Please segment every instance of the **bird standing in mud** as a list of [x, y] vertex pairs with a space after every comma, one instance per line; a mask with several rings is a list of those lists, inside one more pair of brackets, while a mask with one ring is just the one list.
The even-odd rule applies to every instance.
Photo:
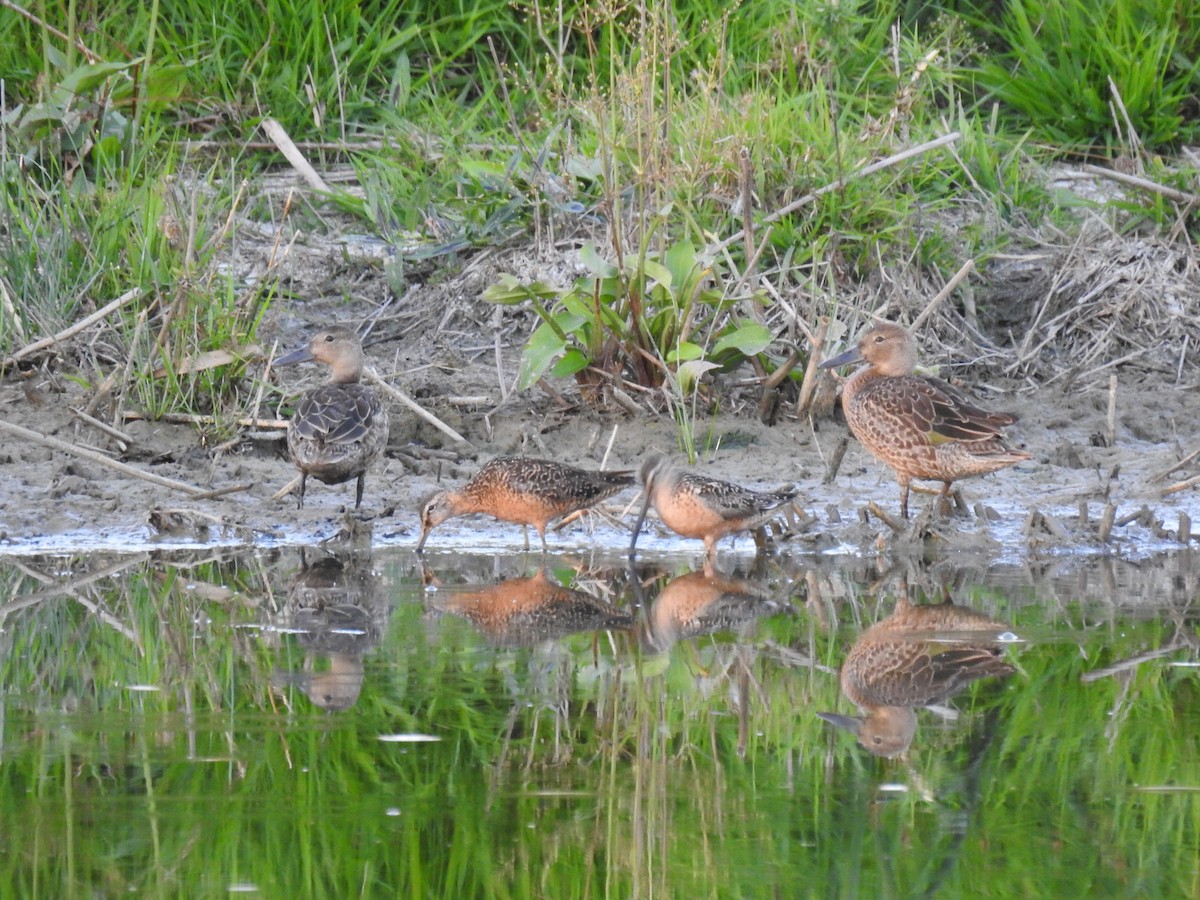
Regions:
[[753, 531], [779, 515], [796, 498], [796, 491], [762, 492], [748, 489], [732, 483], [680, 470], [665, 457], [655, 454], [642, 465], [639, 476], [643, 487], [644, 501], [633, 532], [629, 553], [634, 554], [638, 536], [649, 507], [653, 505], [664, 525], [684, 537], [704, 539], [707, 563], [712, 564], [716, 557], [716, 542], [724, 536], [742, 531]]
[[989, 473], [1033, 458], [1027, 453], [1007, 445], [1002, 429], [1016, 420], [1006, 413], [989, 413], [975, 406], [962, 392], [940, 379], [913, 374], [916, 366], [916, 343], [905, 329], [893, 323], [880, 323], [863, 334], [857, 346], [821, 364], [824, 369], [864, 361], [868, 364], [854, 372], [843, 385], [842, 404], [848, 425], [859, 441], [877, 458], [893, 469], [900, 484], [901, 514], [907, 520], [910, 482], [915, 479], [942, 481], [941, 500], [946, 500], [953, 480]]
[[364, 363], [361, 341], [354, 331], [341, 327], [331, 327], [315, 333], [306, 347], [275, 360], [276, 367], [314, 360], [331, 368], [331, 381], [302, 393], [288, 426], [287, 439], [289, 454], [301, 473], [298, 508], [303, 508], [307, 477], [311, 475], [325, 484], [340, 484], [352, 479], [357, 479], [355, 509], [361, 508], [366, 470], [380, 455], [388, 439], [388, 414], [374, 390], [360, 383]]
[[543, 553], [548, 550], [545, 533], [549, 521], [591, 507], [635, 482], [631, 472], [588, 471], [552, 461], [520, 457], [497, 457], [490, 461], [460, 489], [440, 491], [424, 504], [421, 514], [422, 531], [416, 550], [421, 551], [431, 530], [449, 518], [476, 513], [484, 513], [504, 521], [535, 527], [541, 539]]

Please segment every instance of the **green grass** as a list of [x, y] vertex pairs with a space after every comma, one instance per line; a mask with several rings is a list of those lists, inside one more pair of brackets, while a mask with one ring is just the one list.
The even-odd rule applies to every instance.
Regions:
[[[589, 222], [599, 260], [621, 274], [608, 305], [615, 314], [549, 377], [626, 377], [645, 386], [668, 380], [684, 444], [696, 441], [695, 352], [669, 340], [688, 331], [685, 301], [649, 284], [646, 266], [685, 245], [701, 250], [770, 215], [800, 195], [827, 187], [874, 160], [957, 129], [963, 136], [955, 146], [846, 184], [776, 222], [761, 256], [737, 239], [710, 261], [716, 300], [702, 330], [701, 352], [742, 329], [745, 303], [724, 293], [731, 286], [807, 284], [836, 304], [835, 277], [869, 284], [896, 267], [944, 281], [969, 256], [982, 256], [1005, 244], [1007, 223], [1034, 222], [1054, 209], [1029, 172], [1054, 156], [1136, 156], [1148, 165], [1196, 135], [1200, 16], [1168, 0], [1058, 0], [1050, 4], [1009, 4], [998, 25], [986, 4], [939, 2], [764, 3], [700, 2], [676, 9], [644, 1], [624, 6], [459, 0], [414, 6], [399, 1], [117, 4], [54, 0], [28, 9], [66, 39], [8, 8], [0, 10], [0, 72], [4, 89], [2, 256], [15, 298], [14, 316], [0, 318], [0, 353], [56, 330], [133, 287], [145, 298], [112, 328], [113, 359], [74, 358], [86, 378], [104, 379], [132, 356], [129, 392], [148, 411], [238, 412], [255, 396], [243, 365], [183, 378], [181, 371], [196, 353], [250, 344], [276, 290], [269, 279], [253, 297], [225, 275], [226, 216], [278, 219], [253, 189], [257, 175], [282, 163], [276, 151], [255, 147], [264, 116], [277, 120], [319, 170], [348, 161], [362, 189], [314, 199], [314, 210], [356, 218], [355, 226], [408, 246], [387, 275], [398, 285], [408, 263], [517, 242], [542, 244]], [[951, 240], [912, 224], [966, 203], [981, 209]], [[1130, 210], [1130, 222], [1166, 230], [1176, 226], [1176, 208], [1159, 198]], [[741, 361], [766, 378], [788, 353], [745, 353]], [[164, 215], [182, 225], [191, 245], [177, 247], [163, 233]], [[776, 333], [784, 315], [766, 300], [757, 318]], [[171, 199], [179, 193], [208, 200], [199, 211]], [[597, 357], [613, 341], [627, 350], [617, 360]], [[1187, 173], [1161, 172], [1162, 179], [1187, 185]]]
[[[1197, 846], [1197, 690], [1188, 647], [1093, 682], [1080, 677], [1159, 646], [1174, 636], [1182, 606], [1115, 611], [1100, 581], [1027, 571], [1032, 587], [1017, 589], [1009, 576], [957, 598], [1043, 638], [1012, 649], [1021, 674], [976, 685], [954, 700], [961, 720], [949, 726], [925, 711], [907, 762], [876, 760], [816, 717], [816, 710], [849, 709], [833, 674], [799, 661], [835, 669], [860, 631], [891, 610], [894, 597], [871, 592], [878, 571], [858, 560], [813, 560], [829, 604], [762, 619], [738, 631], [684, 638], [664, 654], [651, 654], [626, 635], [581, 634], [520, 649], [495, 648], [463, 618], [431, 616], [409, 555], [376, 555], [369, 578], [389, 620], [366, 656], [362, 691], [353, 707], [330, 715], [272, 674], [309, 667], [309, 648], [279, 624], [299, 560], [287, 549], [267, 555], [36, 559], [2, 567], [0, 823], [7, 837], [0, 875], [25, 897], [127, 892], [147, 896], [225, 896], [233, 884], [254, 883], [264, 895], [570, 896], [648, 893], [763, 896], [1044, 896], [1079, 885], [1090, 896], [1187, 896], [1193, 892]], [[514, 568], [514, 560], [448, 562], [440, 578], [471, 581], [463, 572]], [[589, 574], [624, 609], [634, 600], [624, 572]], [[1159, 559], [1137, 564], [1145, 580], [1187, 602], [1185, 579], [1170, 590]], [[398, 732], [436, 733], [439, 743], [394, 745], [377, 737]], [[646, 586], [652, 603], [678, 566]]]

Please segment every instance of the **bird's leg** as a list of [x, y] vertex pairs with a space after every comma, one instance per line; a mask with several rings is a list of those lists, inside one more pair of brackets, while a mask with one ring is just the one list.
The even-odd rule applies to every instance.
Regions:
[[535, 526], [541, 539], [542, 551], [543, 556], [548, 553], [548, 546], [545, 533], [545, 524]]
[[942, 515], [948, 515], [952, 510], [950, 504], [950, 492], [952, 481], [943, 481], [943, 486], [938, 496], [938, 512]]
[[910, 479], [906, 476], [901, 476], [899, 480], [900, 485], [901, 509], [902, 518], [906, 520], [909, 518], [908, 505]]
[[355, 509], [360, 509], [363, 495], [365, 478], [365, 471], [357, 476], [356, 496]]
[[307, 475], [306, 472], [301, 472], [301, 480], [299, 490], [298, 502], [297, 509], [303, 509]]

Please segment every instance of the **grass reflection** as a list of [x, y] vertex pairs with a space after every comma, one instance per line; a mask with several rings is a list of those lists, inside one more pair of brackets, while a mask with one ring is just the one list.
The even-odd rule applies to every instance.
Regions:
[[[1018, 673], [973, 684], [953, 699], [954, 719], [917, 709], [920, 727], [909, 751], [894, 760], [876, 759], [816, 716], [839, 707], [838, 670], [859, 635], [894, 612], [902, 582], [862, 561], [768, 561], [750, 572], [704, 573], [664, 561], [631, 570], [564, 559], [451, 557], [423, 572], [412, 555], [280, 551], [237, 556], [150, 554], [118, 560], [63, 558], [5, 561], [0, 569], [0, 828], [6, 837], [0, 877], [20, 897], [215, 895], [250, 885], [266, 896], [562, 897], [583, 896], [1194, 896], [1200, 790], [1193, 571], [1181, 556], [1160, 560], [1153, 571], [1108, 563], [1083, 575], [1048, 567], [970, 571], [910, 566], [914, 603], [952, 599], [1033, 639], [1010, 657]], [[380, 739], [412, 735], [438, 738], [417, 743]]]

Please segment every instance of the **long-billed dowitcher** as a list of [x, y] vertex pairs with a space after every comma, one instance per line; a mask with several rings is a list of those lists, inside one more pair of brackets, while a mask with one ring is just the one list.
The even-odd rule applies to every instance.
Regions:
[[585, 631], [623, 631], [632, 627], [634, 621], [630, 615], [584, 591], [566, 587], [547, 574], [544, 569], [539, 569], [533, 576], [509, 579], [495, 584], [481, 586], [441, 588], [425, 595], [428, 608], [459, 616], [469, 621], [493, 644], [510, 647], [531, 646]]
[[690, 572], [675, 578], [663, 587], [651, 605], [643, 604], [637, 630], [639, 638], [645, 648], [657, 653], [664, 653], [680, 640], [717, 632], [739, 629], [756, 619], [795, 611], [790, 602], [776, 597], [774, 592], [767, 584], [722, 575], [712, 570]]
[[287, 441], [290, 456], [301, 472], [298, 508], [303, 507], [307, 477], [311, 475], [325, 484], [339, 484], [357, 478], [355, 509], [361, 507], [366, 470], [380, 455], [388, 440], [388, 414], [375, 392], [360, 382], [364, 363], [361, 341], [354, 331], [341, 327], [330, 327], [317, 332], [305, 347], [277, 359], [274, 365], [281, 366], [314, 360], [331, 368], [331, 381], [302, 393], [288, 426]]
[[635, 482], [632, 473], [627, 471], [589, 471], [547, 460], [519, 457], [497, 457], [490, 461], [460, 489], [440, 491], [426, 502], [421, 513], [421, 534], [416, 550], [421, 551], [431, 530], [449, 518], [475, 513], [484, 513], [501, 520], [537, 528], [544, 552], [548, 549], [545, 534], [548, 523], [552, 520], [593, 506]]
[[1009, 626], [976, 611], [947, 602], [935, 605], [914, 605], [902, 598], [891, 616], [873, 625], [857, 639], [848, 654], [840, 672], [841, 692], [863, 712], [862, 717], [819, 712], [820, 718], [855, 734], [860, 744], [877, 756], [892, 757], [904, 752], [911, 744], [917, 725], [916, 708], [942, 703], [980, 678], [1008, 676], [1016, 670], [1004, 660], [1000, 636]]
[[917, 353], [915, 341], [905, 329], [893, 323], [880, 323], [863, 334], [857, 346], [821, 364], [824, 369], [864, 361], [868, 364], [854, 372], [843, 385], [842, 404], [847, 422], [854, 435], [877, 458], [893, 469], [900, 485], [901, 513], [906, 520], [911, 479], [942, 481], [941, 500], [947, 498], [953, 480], [989, 473], [1032, 458], [1030, 454], [1008, 446], [1001, 429], [1016, 420], [1006, 413], [989, 413], [975, 406], [964, 394], [943, 380], [914, 374]]
[[667, 527], [684, 537], [703, 539], [708, 563], [712, 563], [716, 556], [716, 542], [723, 536], [742, 531], [753, 531], [777, 516], [798, 494], [794, 491], [763, 492], [748, 489], [732, 483], [680, 470], [662, 455], [655, 454], [648, 458], [640, 469], [639, 477], [643, 487], [644, 501], [632, 535], [630, 554], [634, 553], [640, 529], [651, 503]]

